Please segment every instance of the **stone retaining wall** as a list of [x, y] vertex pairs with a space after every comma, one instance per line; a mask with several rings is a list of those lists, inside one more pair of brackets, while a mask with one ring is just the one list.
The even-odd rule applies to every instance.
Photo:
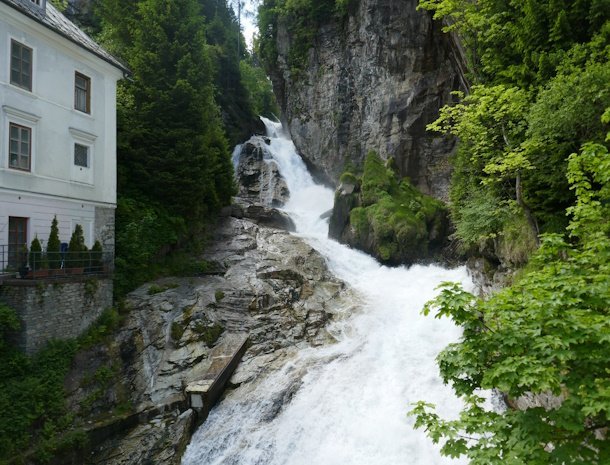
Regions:
[[51, 339], [67, 339], [79, 336], [97, 319], [104, 310], [112, 305], [113, 291], [112, 279], [108, 277], [86, 277], [82, 276], [60, 281], [44, 280], [31, 281], [27, 280], [14, 280], [6, 281], [0, 285], [0, 299], [16, 310], [22, 323], [21, 331], [16, 337], [18, 345], [27, 353], [31, 354], [42, 348]]

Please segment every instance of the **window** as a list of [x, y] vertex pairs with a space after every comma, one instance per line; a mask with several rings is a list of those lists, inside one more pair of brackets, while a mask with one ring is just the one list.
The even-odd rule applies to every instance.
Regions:
[[30, 171], [31, 167], [31, 128], [10, 123], [9, 128], [9, 167], [15, 169], [27, 171]]
[[86, 113], [90, 113], [90, 100], [91, 80], [86, 76], [77, 72], [75, 74], [75, 109]]
[[85, 168], [89, 168], [89, 148], [90, 147], [76, 143], [74, 145], [74, 165]]
[[9, 227], [8, 262], [8, 266], [16, 269], [23, 265], [26, 259], [23, 251], [24, 247], [27, 247], [27, 230], [28, 218], [16, 217], [9, 217]]
[[16, 41], [12, 40], [11, 43], [11, 65], [10, 82], [14, 85], [30, 91], [32, 90], [32, 49]]

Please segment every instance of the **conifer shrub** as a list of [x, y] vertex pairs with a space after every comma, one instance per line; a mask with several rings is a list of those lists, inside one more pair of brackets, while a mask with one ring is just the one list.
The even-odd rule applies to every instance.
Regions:
[[85, 244], [84, 236], [82, 226], [77, 224], [72, 234], [69, 244], [68, 249], [67, 266], [70, 267], [78, 268], [86, 266], [88, 259], [88, 250]]
[[43, 262], [42, 264], [43, 258], [42, 247], [40, 242], [37, 236], [32, 240], [30, 248], [29, 261], [30, 267], [32, 271], [36, 271], [42, 268]]
[[102, 264], [103, 253], [103, 249], [101, 243], [97, 239], [91, 249], [89, 254], [90, 256], [90, 263], [91, 271], [97, 272], [102, 271], [103, 263]]
[[60, 249], [61, 245], [59, 237], [59, 233], [57, 217], [55, 215], [52, 221], [50, 233], [47, 243], [47, 257], [50, 269], [59, 269], [61, 266], [61, 260]]

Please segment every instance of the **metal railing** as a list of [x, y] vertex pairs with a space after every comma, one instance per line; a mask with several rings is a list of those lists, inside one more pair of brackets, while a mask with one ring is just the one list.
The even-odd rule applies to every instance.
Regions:
[[61, 250], [57, 252], [33, 252], [27, 249], [22, 245], [0, 245], [0, 273], [6, 277], [28, 279], [58, 278], [67, 276], [84, 274], [91, 275], [107, 274], [111, 268], [113, 260], [112, 254], [102, 251], [91, 251], [71, 252], [67, 250], [67, 244], [62, 244]]

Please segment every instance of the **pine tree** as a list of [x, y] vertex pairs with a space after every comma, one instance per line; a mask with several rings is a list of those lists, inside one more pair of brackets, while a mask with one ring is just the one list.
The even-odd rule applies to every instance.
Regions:
[[229, 202], [234, 189], [228, 145], [221, 126], [218, 108], [213, 99], [212, 68], [205, 41], [204, 21], [197, 0], [145, 0], [140, 3], [137, 15], [137, 30], [133, 31], [133, 46], [129, 48], [130, 63], [134, 81], [126, 85], [126, 91], [130, 95], [125, 136], [127, 140], [123, 141], [123, 180], [131, 184], [126, 190], [136, 189], [152, 200], [191, 220], [202, 220]]

